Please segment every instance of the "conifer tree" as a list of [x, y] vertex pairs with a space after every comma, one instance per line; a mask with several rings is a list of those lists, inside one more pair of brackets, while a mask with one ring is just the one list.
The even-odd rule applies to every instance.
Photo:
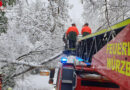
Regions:
[[2, 7], [5, 9], [2, 10], [1, 8], [0, 13], [0, 34], [3, 33], [5, 33], [7, 30], [7, 26], [8, 20], [6, 16], [5, 15], [5, 11], [4, 11], [7, 6], [13, 6], [16, 2], [16, 0], [1, 0], [2, 2]]

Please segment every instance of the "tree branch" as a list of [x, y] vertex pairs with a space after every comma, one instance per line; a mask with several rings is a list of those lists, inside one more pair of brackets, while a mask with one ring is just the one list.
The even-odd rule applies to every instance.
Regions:
[[[96, 32], [101, 30], [101, 28], [105, 26], [107, 24], [107, 20], [106, 22], [103, 22], [105, 23], [101, 25], [96, 31]], [[109, 20], [110, 21], [116, 18], [119, 19], [123, 14], [119, 15], [118, 17], [116, 16], [114, 17]], [[125, 14], [130, 11], [130, 9], [128, 9], [128, 10], [123, 13]]]
[[59, 52], [59, 53], [55, 55], [48, 59], [44, 60], [45, 61], [38, 65], [37, 64], [24, 62], [18, 61], [13, 61], [9, 62], [9, 61], [5, 59], [1, 59], [0, 62], [12, 64], [19, 65], [24, 65], [29, 67], [29, 68], [19, 73], [14, 75], [13, 77], [16, 77], [29, 71], [36, 68], [41, 68], [46, 67], [45, 64], [47, 64], [51, 62], [62, 55], [62, 52]]
[[45, 61], [40, 64], [37, 64], [29, 62], [19, 61], [11, 61], [4, 59], [0, 59], [0, 62], [5, 63], [18, 65], [22, 65], [30, 67], [40, 68], [45, 67], [43, 65], [48, 63], [54, 60], [60, 56], [61, 56], [62, 52], [61, 52], [57, 54], [48, 59], [44, 60]]
[[50, 50], [62, 48], [63, 46], [59, 47], [57, 47], [52, 49], [52, 48], [41, 50], [37, 51], [39, 50], [35, 51], [30, 51], [30, 52], [18, 57], [19, 58], [15, 59], [19, 61], [30, 55], [38, 53], [42, 53], [46, 51], [46, 50]]

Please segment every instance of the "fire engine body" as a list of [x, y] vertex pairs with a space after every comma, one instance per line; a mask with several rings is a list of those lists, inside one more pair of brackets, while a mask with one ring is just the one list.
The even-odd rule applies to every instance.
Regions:
[[[63, 53], [67, 56], [66, 57], [61, 59], [62, 64], [59, 70], [57, 79], [56, 90], [130, 90], [130, 19], [126, 19], [126, 20], [114, 25], [107, 29], [104, 29], [98, 32], [85, 37], [84, 37], [78, 41], [78, 43], [74, 56], [71, 52], [68, 55], [68, 51], [73, 52], [74, 51], [69, 50], [65, 50], [67, 53]], [[74, 57], [73, 62], [74, 63], [68, 63], [67, 61], [71, 59], [68, 59], [69, 55]]]
[[126, 89], [120, 86], [110, 79], [106, 77], [99, 72], [97, 72], [97, 70], [93, 67], [89, 65], [88, 66], [84, 64], [83, 65], [79, 64], [81, 65], [75, 65], [71, 63], [63, 63], [60, 68], [58, 74], [57, 85], [56, 90], [129, 90], [127, 89]]

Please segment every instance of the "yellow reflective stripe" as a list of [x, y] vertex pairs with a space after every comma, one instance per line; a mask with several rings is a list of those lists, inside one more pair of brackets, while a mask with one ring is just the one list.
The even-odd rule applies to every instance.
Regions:
[[67, 50], [77, 50], [74, 48], [70, 48]]
[[128, 19], [127, 19], [123, 21], [112, 26], [111, 27], [111, 28], [101, 30], [95, 33], [93, 33], [82, 38], [77, 41], [79, 41], [92, 37], [105, 33], [105, 32], [109, 32], [109, 31], [117, 29], [127, 25], [130, 24], [130, 18]]
[[130, 24], [130, 19], [127, 19], [123, 21], [112, 26], [110, 27], [113, 29], [117, 29], [127, 25]]

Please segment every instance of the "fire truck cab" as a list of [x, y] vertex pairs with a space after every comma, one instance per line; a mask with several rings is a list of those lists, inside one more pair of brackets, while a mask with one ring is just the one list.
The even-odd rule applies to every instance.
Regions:
[[[71, 63], [66, 63], [64, 62], [59, 69], [58, 74], [56, 86], [56, 90], [120, 90], [120, 86], [119, 86], [111, 80], [106, 77], [95, 71], [93, 67], [89, 65], [87, 67], [87, 63], [86, 66], [84, 62], [84, 65], [75, 65]], [[80, 62], [81, 64], [81, 61]]]

